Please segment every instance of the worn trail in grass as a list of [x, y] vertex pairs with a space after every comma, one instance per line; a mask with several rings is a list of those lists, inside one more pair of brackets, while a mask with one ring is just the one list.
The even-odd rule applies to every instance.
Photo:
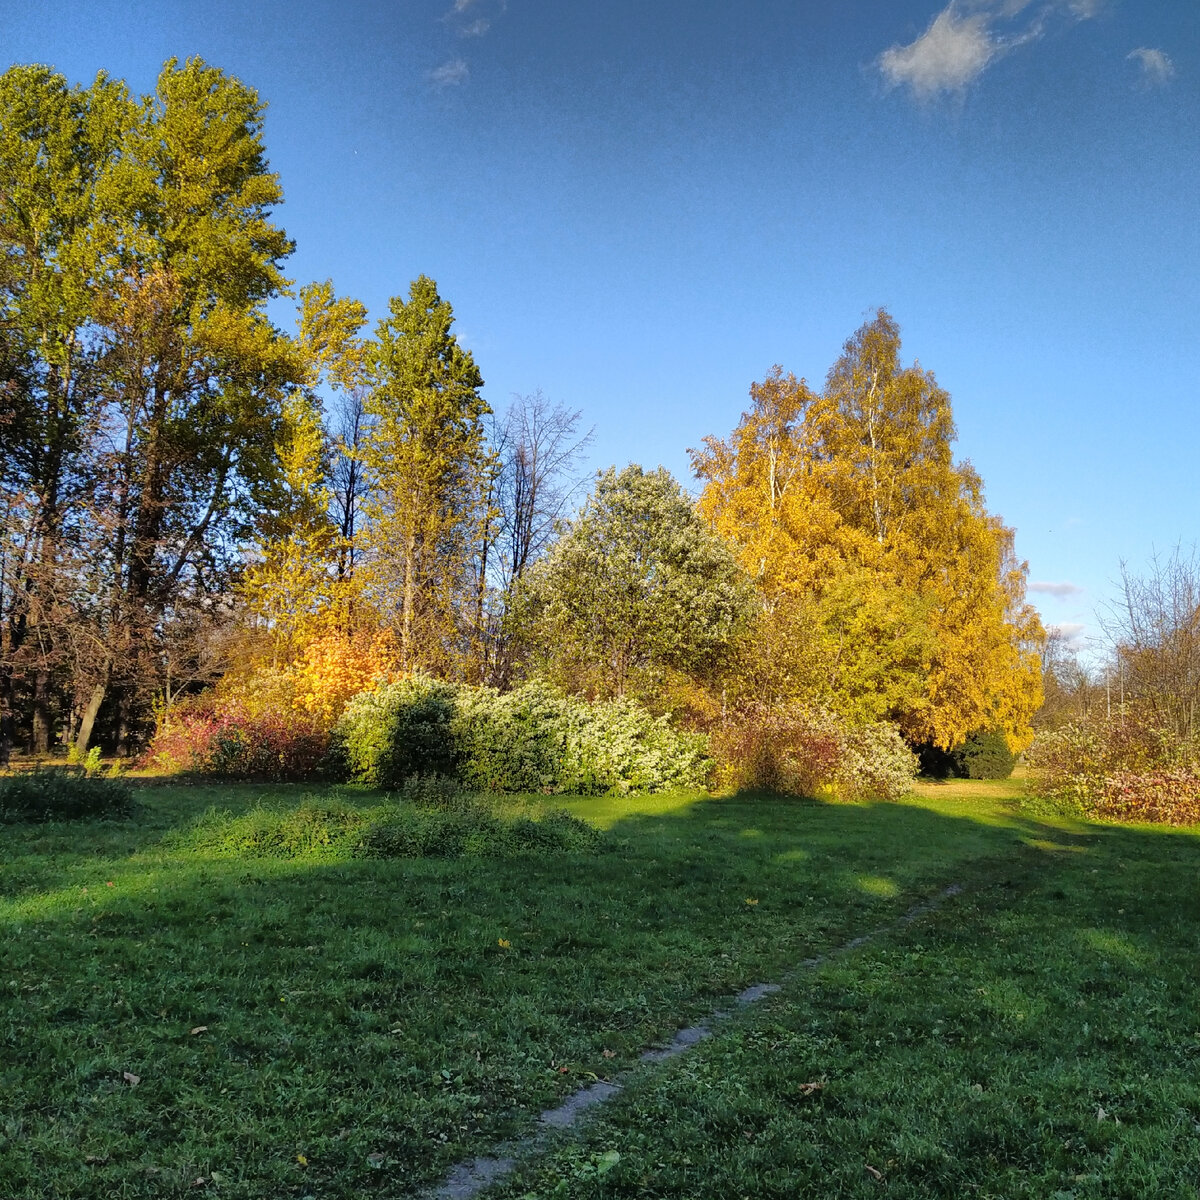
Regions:
[[654, 1072], [642, 1072], [581, 1132], [522, 1164], [515, 1175], [487, 1193], [491, 1198], [745, 1196], [764, 1197], [977, 1197], [1070, 1200], [1193, 1200], [1200, 1192], [1200, 1027], [1197, 974], [1200, 957], [1200, 836], [1109, 827], [1081, 838], [1037, 838], [947, 905], [849, 955], [829, 959], [685, 1057]]
[[[751, 797], [715, 801], [698, 796], [569, 802], [569, 808], [609, 829], [601, 851], [547, 856], [338, 862], [203, 858], [163, 839], [215, 801], [236, 811], [263, 797], [262, 789], [213, 790], [154, 787], [134, 824], [0, 829], [0, 1195], [82, 1197], [183, 1195], [199, 1179], [225, 1197], [415, 1195], [459, 1160], [528, 1130], [534, 1115], [586, 1081], [631, 1068], [642, 1050], [752, 982], [779, 977], [796, 964], [888, 920], [949, 883], [1014, 861], [1032, 878], [1050, 877], [1070, 855], [1044, 847], [1072, 844], [1062, 827], [1022, 819], [999, 792], [988, 799], [925, 798], [908, 805], [837, 806]], [[576, 1168], [544, 1162], [545, 1186], [580, 1194]], [[602, 1119], [640, 1127], [648, 1117], [629, 1095]], [[721, 1194], [690, 1178], [687, 1190], [645, 1194]], [[296, 804], [296, 790], [275, 789], [268, 803]], [[723, 1033], [697, 1062], [739, 1041]]]

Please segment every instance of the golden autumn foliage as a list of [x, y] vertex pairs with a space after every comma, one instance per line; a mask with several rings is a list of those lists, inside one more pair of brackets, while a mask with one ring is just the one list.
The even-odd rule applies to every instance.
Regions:
[[710, 437], [692, 455], [694, 471], [704, 483], [699, 512], [737, 548], [742, 564], [759, 585], [759, 620], [729, 684], [741, 698], [768, 702], [819, 701], [856, 720], [894, 719], [911, 741], [951, 747], [979, 728], [1001, 729], [1014, 749], [1026, 746], [1041, 693], [1038, 649], [1043, 633], [1035, 611], [1024, 602], [1025, 568], [1012, 557], [1012, 532], [985, 510], [980, 480], [969, 464], [954, 464], [950, 448], [955, 435], [949, 397], [920, 366], [901, 368], [899, 329], [883, 311], [849, 340], [820, 394], [778, 367], [751, 389], [752, 406], [727, 441]]
[[296, 706], [332, 724], [340, 715], [349, 698], [388, 679], [393, 673], [399, 649], [394, 636], [387, 630], [370, 637], [353, 638], [342, 632], [328, 632], [309, 641], [292, 667]]

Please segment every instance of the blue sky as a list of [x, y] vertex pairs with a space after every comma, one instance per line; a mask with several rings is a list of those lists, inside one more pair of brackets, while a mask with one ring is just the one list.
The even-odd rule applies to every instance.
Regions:
[[277, 217], [298, 243], [289, 271], [298, 283], [326, 277], [378, 313], [421, 272], [434, 276], [484, 374], [493, 407], [534, 389], [580, 410], [595, 428], [594, 466], [637, 461], [687, 475], [686, 448], [735, 425], [751, 384], [777, 362], [819, 384], [849, 334], [881, 304], [899, 320], [906, 348], [953, 396], [961, 456], [981, 470], [991, 507], [1014, 526], [1044, 618], [1090, 637], [1123, 558], [1140, 568], [1154, 549], [1195, 541], [1200, 523], [1200, 421], [1200, 5], [1190, 0], [747, 0], [606, 0], [397, 0], [391, 3], [58, 0], [57, 4], [0, 2], [0, 63], [42, 61], [83, 82], [102, 69], [147, 91], [166, 57], [198, 54], [255, 86], [269, 103], [265, 142], [287, 198]]

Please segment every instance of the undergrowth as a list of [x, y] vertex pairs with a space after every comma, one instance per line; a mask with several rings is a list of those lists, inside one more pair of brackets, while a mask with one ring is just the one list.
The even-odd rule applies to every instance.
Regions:
[[491, 857], [595, 850], [602, 835], [587, 823], [565, 812], [551, 812], [537, 819], [500, 814], [474, 797], [460, 796], [456, 803], [436, 805], [391, 800], [381, 805], [364, 809], [307, 795], [297, 807], [284, 810], [259, 805], [238, 816], [213, 808], [188, 829], [171, 839], [172, 848], [219, 858], [266, 858], [341, 861], [360, 858]]
[[136, 807], [132, 791], [125, 781], [86, 773], [72, 768], [37, 768], [32, 770], [0, 778], [0, 823], [10, 823], [125, 818], [132, 815]]

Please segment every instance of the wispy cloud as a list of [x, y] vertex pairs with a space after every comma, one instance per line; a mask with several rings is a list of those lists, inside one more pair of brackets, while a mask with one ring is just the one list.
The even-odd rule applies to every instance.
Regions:
[[507, 7], [507, 0], [453, 0], [452, 6], [446, 13], [443, 19], [453, 25], [461, 37], [481, 37], [490, 30], [496, 18], [503, 14]]
[[1060, 623], [1047, 625], [1047, 632], [1055, 636], [1069, 647], [1077, 649], [1083, 646], [1085, 640], [1086, 626], [1079, 623]]
[[461, 85], [469, 78], [469, 67], [465, 60], [458, 58], [447, 62], [429, 73], [429, 79], [435, 86], [442, 88]]
[[1147, 87], [1163, 86], [1175, 76], [1175, 67], [1173, 62], [1163, 51], [1153, 48], [1139, 47], [1130, 52], [1126, 59], [1135, 61], [1140, 71], [1140, 82]]
[[1042, 37], [1049, 19], [1057, 13], [1077, 21], [1095, 17], [1103, 0], [1051, 0], [1037, 5], [1030, 14], [1030, 0], [950, 0], [946, 7], [935, 15], [926, 31], [911, 43], [889, 47], [877, 58], [877, 66], [888, 88], [906, 87], [917, 100], [928, 101], [943, 95], [962, 94], [997, 58]]
[[1080, 586], [1070, 582], [1032, 581], [1028, 586], [1028, 591], [1038, 594], [1049, 595], [1061, 599], [1083, 594], [1084, 589]]

